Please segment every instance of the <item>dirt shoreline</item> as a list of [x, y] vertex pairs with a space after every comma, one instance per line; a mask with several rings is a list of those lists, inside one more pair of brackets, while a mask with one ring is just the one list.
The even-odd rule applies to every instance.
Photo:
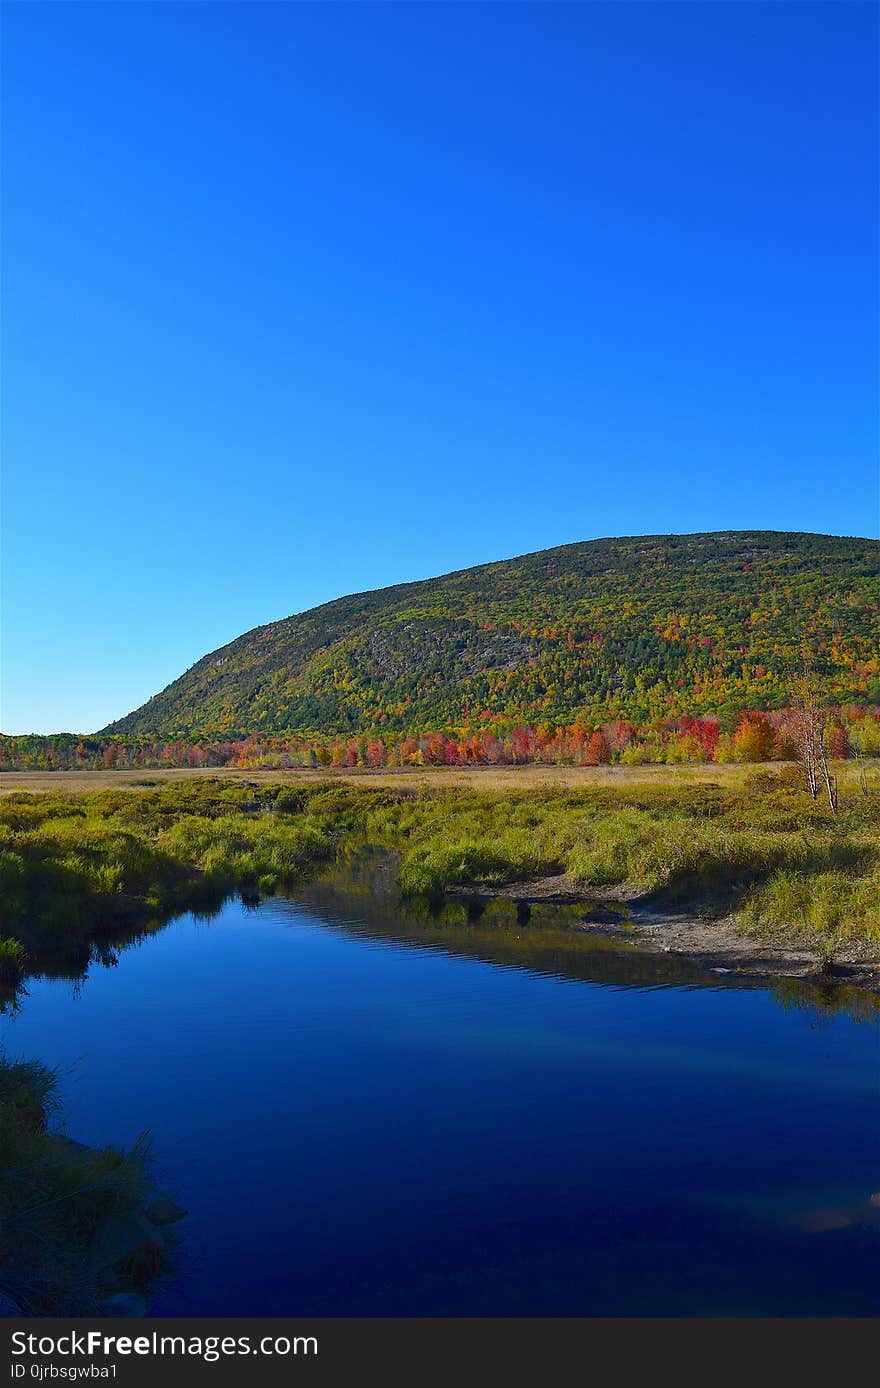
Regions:
[[707, 971], [753, 978], [787, 978], [856, 984], [880, 993], [880, 953], [857, 941], [847, 941], [836, 951], [832, 968], [822, 971], [817, 950], [802, 941], [764, 940], [744, 934], [732, 914], [700, 915], [666, 907], [650, 899], [638, 897], [622, 888], [609, 888], [599, 896], [586, 895], [582, 887], [564, 875], [497, 886], [449, 888], [448, 896], [474, 901], [504, 898], [526, 907], [543, 904], [584, 906], [584, 917], [575, 930], [642, 943], [661, 953], [686, 955], [704, 965]]

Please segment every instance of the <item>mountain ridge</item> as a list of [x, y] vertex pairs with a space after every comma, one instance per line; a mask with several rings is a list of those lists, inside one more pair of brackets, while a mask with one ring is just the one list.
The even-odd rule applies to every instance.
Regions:
[[485, 715], [536, 722], [613, 716], [656, 717], [669, 712], [718, 712], [730, 707], [774, 707], [784, 701], [784, 658], [807, 638], [830, 694], [837, 702], [876, 701], [880, 598], [880, 540], [802, 532], [746, 530], [610, 537], [577, 542], [336, 598], [318, 606], [253, 628], [205, 655], [140, 707], [100, 731], [108, 735], [210, 736], [307, 731], [334, 733], [468, 724]]

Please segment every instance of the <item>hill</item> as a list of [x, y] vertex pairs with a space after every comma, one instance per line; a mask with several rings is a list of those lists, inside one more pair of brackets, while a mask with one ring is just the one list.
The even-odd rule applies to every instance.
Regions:
[[474, 725], [487, 715], [535, 724], [628, 717], [638, 724], [654, 718], [784, 706], [786, 658], [806, 636], [832, 703], [880, 702], [880, 541], [780, 532], [723, 532], [682, 536], [629, 537], [576, 543], [458, 572], [343, 598], [250, 631], [204, 657], [146, 704], [104, 729], [102, 734], [129, 738], [226, 737], [292, 732], [349, 733], [380, 729], [390, 732]]

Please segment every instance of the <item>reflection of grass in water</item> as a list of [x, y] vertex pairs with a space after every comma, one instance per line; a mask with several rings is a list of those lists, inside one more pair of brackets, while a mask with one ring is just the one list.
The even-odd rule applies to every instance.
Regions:
[[704, 968], [688, 957], [659, 954], [643, 945], [583, 927], [585, 911], [583, 904], [532, 903], [527, 922], [518, 917], [517, 903], [501, 896], [483, 899], [481, 913], [473, 914], [468, 898], [401, 898], [398, 889], [371, 891], [370, 882], [384, 877], [373, 853], [337, 865], [297, 896], [330, 923], [347, 933], [383, 941], [398, 947], [431, 948], [453, 955], [567, 980], [590, 982], [618, 987], [652, 987], [677, 984], [691, 985], [707, 982]]
[[817, 979], [804, 980], [781, 979], [774, 982], [772, 987], [775, 998], [785, 1011], [796, 1010], [806, 1012], [819, 1024], [842, 1014], [853, 1021], [874, 1023], [880, 1020], [880, 995], [873, 991], [849, 985]]
[[[880, 996], [862, 988], [823, 980], [769, 980], [756, 976], [708, 974], [702, 963], [683, 954], [657, 952], [651, 945], [620, 934], [620, 927], [626, 928], [629, 912], [625, 903], [603, 902], [596, 909], [584, 903], [530, 902], [525, 919], [516, 900], [501, 896], [401, 897], [393, 868], [395, 855], [371, 843], [347, 839], [335, 863], [297, 896], [343, 930], [400, 945], [437, 948], [447, 953], [564, 978], [621, 987], [706, 986], [716, 989], [771, 989], [791, 1009], [837, 1011], [855, 1021], [874, 1021], [880, 1013]], [[585, 924], [599, 914], [598, 931]], [[615, 934], [601, 933], [608, 924], [615, 924]], [[479, 901], [479, 912], [472, 911], [473, 900]]]

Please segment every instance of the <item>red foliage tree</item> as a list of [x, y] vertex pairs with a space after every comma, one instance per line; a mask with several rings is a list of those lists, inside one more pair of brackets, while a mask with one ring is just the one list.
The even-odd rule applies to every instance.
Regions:
[[583, 753], [584, 764], [591, 765], [607, 764], [611, 760], [610, 751], [607, 741], [602, 731], [596, 730], [586, 740]]

